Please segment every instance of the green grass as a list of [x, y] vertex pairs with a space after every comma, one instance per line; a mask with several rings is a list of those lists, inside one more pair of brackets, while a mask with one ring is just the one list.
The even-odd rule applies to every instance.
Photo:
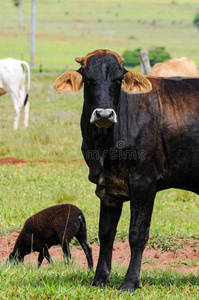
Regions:
[[[198, 41], [199, 37], [199, 32], [193, 25], [193, 20], [198, 8], [198, 0], [188, 0], [174, 1], [170, 0], [160, 1], [156, 0], [144, 1], [117, 0], [103, 1], [82, 0], [77, 1], [51, 0], [44, 1], [37, 1], [36, 6], [37, 15], [36, 20], [36, 44], [35, 67], [38, 72], [41, 63], [44, 70], [64, 70], [66, 66], [69, 68], [78, 68], [77, 63], [73, 60], [77, 56], [85, 56], [88, 52], [98, 49], [108, 48], [117, 52], [121, 55], [125, 49], [132, 49], [141, 48], [145, 50], [149, 49], [154, 46], [164, 46], [172, 57], [180, 57], [185, 56], [190, 59], [194, 59], [199, 67]], [[25, 60], [30, 61], [31, 15], [31, 0], [23, 1], [23, 25], [22, 29], [18, 29], [18, 10], [13, 4], [12, 0], [0, 0], [0, 9], [4, 12], [1, 16], [1, 25], [0, 32], [2, 46], [0, 50], [0, 58], [14, 56], [20, 59], [22, 55]]]
[[117, 292], [116, 288], [119, 288], [124, 278], [125, 268], [114, 265], [111, 277], [111, 283], [103, 290], [97, 287], [93, 288], [90, 287], [90, 283], [93, 277], [93, 272], [81, 268], [74, 263], [69, 266], [56, 262], [53, 267], [50, 266], [46, 266], [39, 269], [31, 267], [31, 265], [19, 266], [0, 267], [0, 283], [1, 299], [86, 299], [161, 299], [165, 300], [178, 299], [198, 299], [199, 295], [198, 286], [198, 280], [196, 276], [190, 274], [186, 275], [170, 271], [155, 270], [151, 272], [144, 270], [142, 274], [142, 288], [137, 290], [134, 295], [133, 295], [128, 292], [123, 293]]

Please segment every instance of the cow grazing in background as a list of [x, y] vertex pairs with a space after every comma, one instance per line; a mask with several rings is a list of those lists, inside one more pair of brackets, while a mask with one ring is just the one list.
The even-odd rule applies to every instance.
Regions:
[[[11, 97], [12, 102], [14, 106], [15, 114], [14, 125], [14, 129], [18, 128], [19, 117], [22, 106], [24, 110], [24, 127], [27, 128], [29, 119], [29, 106], [28, 97], [30, 86], [30, 68], [28, 64], [24, 61], [14, 59], [10, 58], [6, 58], [1, 60], [0, 61], [0, 96], [4, 95], [5, 93], [9, 93]], [[25, 92], [25, 76], [24, 65], [26, 66], [28, 73], [28, 82], [27, 95]]]
[[82, 65], [78, 71], [69, 71], [63, 74], [55, 81], [54, 86], [55, 90], [69, 93], [78, 91], [84, 82], [84, 101], [81, 122], [81, 127], [83, 139], [82, 150], [84, 157], [89, 168], [89, 180], [96, 184], [96, 193], [101, 201], [99, 228], [100, 252], [96, 273], [92, 285], [104, 286], [110, 279], [111, 263], [113, 245], [117, 226], [122, 210], [123, 202], [130, 200], [131, 215], [129, 233], [129, 240], [131, 251], [131, 258], [127, 273], [120, 289], [133, 291], [140, 286], [140, 274], [142, 254], [149, 237], [149, 231], [155, 196], [157, 191], [172, 188], [179, 188], [199, 193], [199, 78], [160, 78], [146, 77], [134, 71], [127, 71], [122, 64], [122, 59], [117, 53], [106, 50], [97, 50], [81, 58], [75, 60]]
[[189, 60], [184, 57], [180, 58], [173, 58], [161, 63], [156, 63], [149, 73], [150, 76], [163, 77], [171, 77], [175, 76], [188, 77], [199, 77], [199, 71], [194, 61], [193, 60]]

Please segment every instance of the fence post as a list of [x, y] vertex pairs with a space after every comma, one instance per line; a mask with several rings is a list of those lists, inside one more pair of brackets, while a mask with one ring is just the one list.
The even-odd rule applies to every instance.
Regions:
[[141, 50], [140, 53], [140, 60], [141, 70], [141, 74], [148, 75], [150, 72], [151, 68], [148, 54], [148, 51]]

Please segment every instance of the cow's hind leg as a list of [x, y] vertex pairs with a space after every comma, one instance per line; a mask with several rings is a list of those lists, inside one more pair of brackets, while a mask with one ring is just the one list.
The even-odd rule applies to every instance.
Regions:
[[129, 240], [131, 251], [131, 257], [130, 262], [126, 276], [124, 281], [120, 288], [120, 290], [126, 291], [127, 290], [132, 292], [140, 286], [140, 279], [141, 261], [143, 252], [149, 236], [149, 231], [154, 200], [156, 192], [156, 184], [148, 184], [151, 180], [147, 177], [146, 180], [142, 177], [141, 182], [138, 186], [136, 181], [131, 187], [131, 217], [129, 233]]
[[29, 118], [29, 101], [28, 101], [23, 108], [24, 112], [24, 128], [28, 128]]
[[23, 80], [20, 87], [19, 92], [19, 103], [20, 109], [23, 108], [24, 118], [24, 128], [28, 128], [29, 118], [29, 102], [27, 101], [28, 102], [24, 105], [26, 95], [25, 92], [25, 80]]
[[13, 129], [15, 129], [15, 131], [18, 127], [18, 125], [20, 113], [19, 101], [18, 96], [15, 92], [11, 91], [10, 93], [12, 101], [14, 108], [15, 113], [14, 122]]
[[121, 204], [116, 207], [109, 207], [105, 206], [101, 203], [100, 217], [99, 228], [100, 250], [99, 258], [95, 276], [92, 285], [100, 285], [98, 286], [103, 287], [107, 284], [106, 283], [110, 281], [111, 264], [113, 244], [115, 237], [117, 225], [122, 211], [122, 204]]

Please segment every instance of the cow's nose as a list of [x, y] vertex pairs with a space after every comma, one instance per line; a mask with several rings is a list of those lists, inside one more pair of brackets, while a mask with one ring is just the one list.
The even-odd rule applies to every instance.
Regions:
[[109, 120], [113, 118], [114, 114], [113, 115], [113, 110], [109, 109], [105, 109], [101, 110], [99, 109], [98, 111], [97, 109], [95, 113], [96, 119], [102, 119], [107, 120], [105, 119]]
[[96, 126], [101, 127], [109, 128], [112, 124], [117, 122], [117, 117], [115, 111], [112, 109], [104, 109], [98, 108], [94, 110], [91, 116], [90, 122], [93, 124], [93, 122]]

